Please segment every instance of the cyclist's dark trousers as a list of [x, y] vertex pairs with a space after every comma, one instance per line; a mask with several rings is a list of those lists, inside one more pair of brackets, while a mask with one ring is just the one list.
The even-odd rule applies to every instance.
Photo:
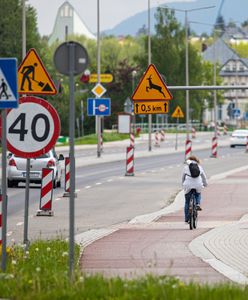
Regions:
[[[185, 221], [186, 223], [189, 219], [189, 204], [192, 193], [192, 191], [188, 192], [190, 193], [185, 194], [185, 204], [184, 209], [185, 217]], [[201, 193], [197, 193], [197, 192], [195, 193], [196, 199], [196, 204], [199, 205], [200, 205], [201, 197]]]

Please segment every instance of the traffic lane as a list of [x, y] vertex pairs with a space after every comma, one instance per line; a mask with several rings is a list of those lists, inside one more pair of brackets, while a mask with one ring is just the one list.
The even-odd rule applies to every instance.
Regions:
[[[92, 184], [86, 186], [79, 191], [76, 200], [76, 208], [77, 230], [81, 232], [89, 229], [98, 228], [109, 226], [130, 220], [135, 216], [156, 211], [166, 206], [169, 201], [173, 200], [176, 194], [181, 189], [181, 179], [182, 165], [176, 164], [174, 165], [169, 165], [162, 170], [160, 166], [156, 169], [150, 170], [146, 172], [137, 173], [134, 177], [119, 176], [107, 178], [101, 181], [96, 181]], [[243, 152], [243, 157], [238, 158], [236, 154], [232, 157], [224, 157], [217, 160], [209, 158], [204, 163], [205, 166], [209, 166], [213, 174], [217, 164], [217, 170], [223, 166], [226, 172], [228, 167], [235, 168], [242, 166], [246, 157]], [[62, 198], [55, 203], [60, 207], [56, 213], [59, 217], [60, 213], [63, 220], [68, 216], [63, 216], [63, 210], [68, 211], [68, 201]], [[230, 159], [234, 161], [229, 163]], [[59, 223], [54, 226], [60, 226]], [[56, 227], [58, 231], [60, 227]], [[64, 224], [61, 225], [64, 229]]]
[[[126, 170], [126, 161], [116, 161], [118, 162], [107, 163], [76, 168], [76, 189], [81, 189], [98, 184], [115, 177], [124, 177]], [[211, 158], [210, 159], [209, 150], [204, 150], [196, 151], [195, 154], [200, 157], [205, 168], [208, 176], [211, 176], [237, 167], [239, 159], [233, 159], [233, 158], [245, 153], [243, 148], [237, 148], [221, 147], [218, 156], [229, 155], [232, 157], [227, 164], [219, 163], [219, 159]], [[184, 155], [181, 153], [176, 153], [171, 154], [147, 157], [145, 158], [137, 158], [134, 162], [134, 173], [141, 172], [152, 171], [157, 168], [161, 168], [168, 167], [173, 168], [173, 165], [177, 165], [182, 167], [182, 163], [184, 159]], [[25, 198], [25, 191], [24, 184], [18, 184], [21, 186], [17, 188], [8, 188], [8, 194], [9, 198], [8, 205], [8, 210], [9, 214], [12, 214], [23, 209]], [[30, 195], [30, 205], [35, 205], [38, 210], [40, 198], [40, 184], [31, 184]], [[64, 181], [62, 177], [62, 187], [60, 188], [54, 189], [54, 198], [60, 197], [63, 193], [64, 189]], [[206, 160], [208, 162], [205, 167]], [[244, 160], [246, 157], [244, 154]]]

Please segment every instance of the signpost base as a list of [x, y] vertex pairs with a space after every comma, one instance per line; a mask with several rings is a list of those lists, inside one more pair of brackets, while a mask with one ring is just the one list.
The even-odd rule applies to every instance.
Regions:
[[38, 210], [36, 214], [36, 216], [54, 216], [54, 212], [51, 210]]
[[[63, 195], [63, 197], [70, 197], [70, 192], [65, 192]], [[74, 197], [77, 198], [77, 193], [74, 193]]]

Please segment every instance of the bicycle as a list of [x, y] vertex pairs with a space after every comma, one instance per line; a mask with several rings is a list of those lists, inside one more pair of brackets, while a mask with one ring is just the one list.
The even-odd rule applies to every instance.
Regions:
[[194, 189], [192, 189], [189, 203], [189, 224], [190, 230], [195, 229], [196, 229], [197, 226], [198, 214], [196, 203], [196, 195], [195, 197], [196, 190]]

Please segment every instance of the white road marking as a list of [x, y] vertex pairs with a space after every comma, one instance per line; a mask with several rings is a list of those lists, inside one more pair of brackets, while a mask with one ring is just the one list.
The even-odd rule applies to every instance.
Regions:
[[7, 231], [7, 236], [11, 236], [13, 233], [13, 231], [9, 231], [8, 233]]
[[87, 189], [91, 188], [91, 186], [86, 186], [85, 189]]
[[98, 182], [94, 185], [101, 185], [103, 183], [100, 182]]
[[108, 179], [107, 182], [112, 182], [114, 180], [112, 179]]

